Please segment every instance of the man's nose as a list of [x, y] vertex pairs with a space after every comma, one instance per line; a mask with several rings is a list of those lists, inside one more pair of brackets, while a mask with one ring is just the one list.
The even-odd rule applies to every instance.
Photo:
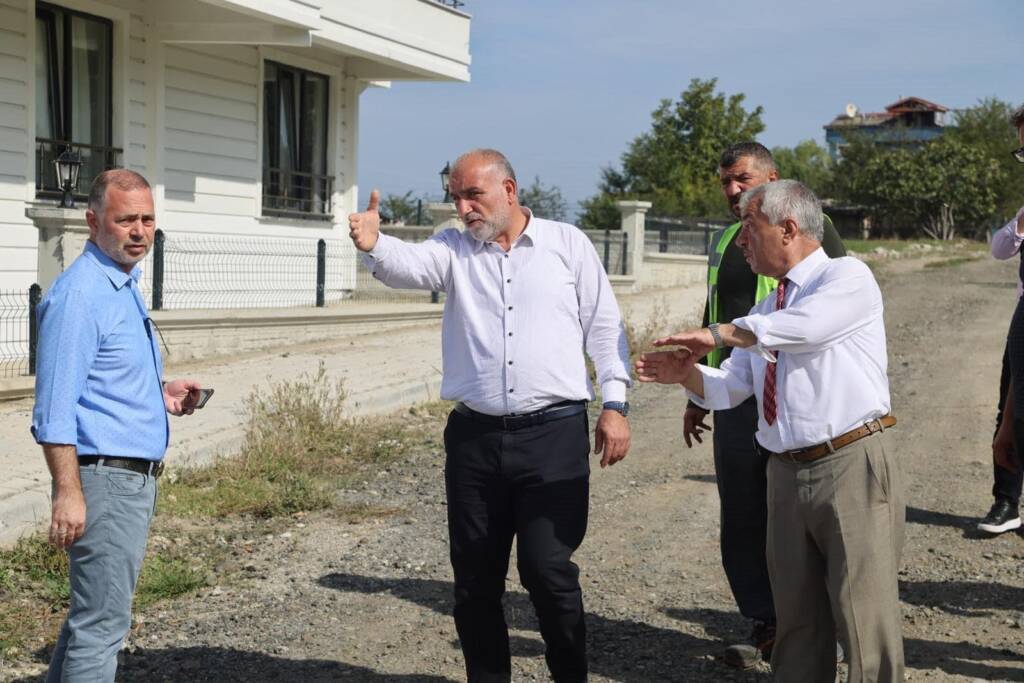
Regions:
[[466, 215], [471, 211], [470, 206], [468, 201], [464, 199], [457, 199], [455, 202], [455, 207], [457, 212], [460, 217], [464, 217]]

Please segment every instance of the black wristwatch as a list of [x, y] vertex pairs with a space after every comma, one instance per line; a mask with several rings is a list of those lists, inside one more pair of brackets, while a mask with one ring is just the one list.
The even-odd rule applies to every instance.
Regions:
[[620, 413], [624, 417], [628, 416], [629, 412], [629, 403], [627, 402], [613, 401], [603, 402], [602, 408], [605, 410], [613, 410]]

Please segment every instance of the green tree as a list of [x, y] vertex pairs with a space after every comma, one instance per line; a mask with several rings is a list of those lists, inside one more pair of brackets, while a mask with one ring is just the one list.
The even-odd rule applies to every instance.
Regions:
[[888, 148], [859, 141], [846, 150], [836, 176], [842, 177], [847, 198], [865, 207], [875, 222], [903, 227], [896, 231], [908, 235], [923, 233], [935, 239], [951, 239], [959, 234], [984, 232], [986, 220], [995, 209], [997, 196], [996, 189], [1002, 175], [998, 163], [981, 150], [967, 145], [951, 136], [945, 136], [920, 146]]
[[826, 196], [831, 189], [833, 180], [833, 166], [831, 158], [827, 150], [813, 140], [804, 140], [793, 148], [781, 147], [773, 147], [772, 152], [780, 177], [782, 178], [799, 180], [813, 190], [819, 196]]
[[968, 146], [982, 151], [997, 163], [1001, 171], [1001, 177], [995, 190], [997, 196], [995, 210], [989, 219], [994, 224], [1001, 224], [1013, 216], [1024, 202], [1024, 170], [1011, 156], [1010, 152], [1020, 146], [1016, 131], [1010, 123], [1010, 117], [1016, 108], [1011, 104], [993, 97], [980, 100], [977, 105], [957, 112], [954, 118], [954, 125], [944, 133]]
[[762, 119], [763, 108], [759, 106], [750, 111], [744, 109], [744, 94], [727, 95], [716, 91], [717, 79], [693, 79], [677, 101], [664, 99], [652, 113], [650, 130], [636, 137], [621, 158], [621, 168], [603, 168], [598, 194], [581, 202], [581, 226], [590, 229], [604, 229], [618, 224], [618, 214], [614, 206], [615, 200], [629, 198], [651, 201], [653, 214], [716, 216], [729, 217], [727, 204], [721, 194], [717, 177], [717, 162], [722, 151], [730, 144], [744, 140], [752, 140], [765, 129]]
[[380, 206], [383, 220], [388, 223], [416, 224], [420, 199], [413, 197], [413, 191], [409, 190], [404, 195], [388, 194], [382, 199]]
[[554, 185], [546, 186], [542, 183], [539, 177], [536, 175], [531, 185], [519, 188], [519, 201], [521, 205], [530, 208], [537, 217], [563, 222], [568, 218], [568, 206], [561, 192], [560, 188]]

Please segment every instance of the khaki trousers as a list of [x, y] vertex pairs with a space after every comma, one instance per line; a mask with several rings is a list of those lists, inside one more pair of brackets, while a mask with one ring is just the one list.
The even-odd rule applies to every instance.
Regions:
[[768, 532], [767, 557], [778, 622], [771, 663], [776, 683], [833, 683], [836, 675], [835, 646], [837, 632], [845, 648], [850, 683], [904, 681], [904, 664], [897, 576], [904, 538], [905, 502], [903, 478], [888, 434], [883, 431], [811, 463], [793, 464], [773, 455], [768, 462]]

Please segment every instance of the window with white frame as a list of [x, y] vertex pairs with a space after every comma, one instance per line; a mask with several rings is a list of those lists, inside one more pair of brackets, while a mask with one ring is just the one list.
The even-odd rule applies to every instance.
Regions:
[[119, 165], [122, 150], [112, 147], [112, 94], [113, 26], [111, 20], [40, 2], [36, 6], [36, 187], [38, 196], [59, 196], [60, 190], [53, 161], [68, 148], [83, 161], [77, 194], [84, 197], [94, 177], [104, 170]]
[[327, 220], [331, 219], [331, 199], [333, 180], [328, 167], [328, 130], [329, 78], [325, 75], [267, 60], [264, 65], [263, 191], [262, 204], [264, 214]]

